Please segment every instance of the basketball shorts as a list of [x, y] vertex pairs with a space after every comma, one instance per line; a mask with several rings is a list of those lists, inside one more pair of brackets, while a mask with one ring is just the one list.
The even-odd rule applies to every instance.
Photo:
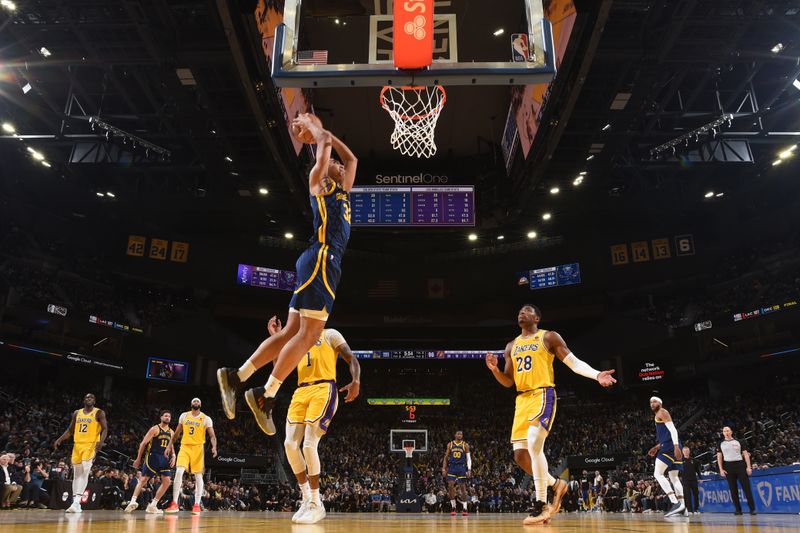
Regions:
[[287, 423], [292, 424], [319, 424], [320, 429], [326, 432], [338, 407], [338, 391], [334, 381], [326, 381], [320, 383], [298, 386], [293, 395], [287, 414]]
[[172, 472], [169, 463], [169, 459], [160, 453], [153, 453], [151, 454], [147, 454], [140, 470], [143, 476], [153, 477], [158, 476], [171, 476]]
[[[683, 471], [683, 464], [682, 457], [675, 459], [673, 450], [674, 446], [671, 441], [668, 443], [662, 443], [661, 450], [656, 454], [656, 459], [667, 465], [666, 471], [668, 472], [672, 470]], [[670, 450], [667, 454], [662, 450]]]
[[519, 392], [516, 398], [515, 415], [512, 429], [511, 442], [513, 443], [527, 440], [528, 430], [531, 425], [538, 424], [549, 432], [552, 428], [556, 414], [557, 400], [555, 389], [551, 387], [544, 387], [529, 391]]
[[467, 470], [466, 465], [454, 465], [448, 466], [447, 475], [447, 481], [453, 481], [457, 483], [461, 483], [466, 482], [466, 474]]
[[204, 469], [204, 446], [200, 444], [182, 444], [176, 460], [176, 466], [185, 468], [189, 473], [203, 473]]
[[299, 312], [301, 316], [326, 321], [332, 310], [336, 291], [341, 275], [341, 261], [343, 252], [331, 249], [328, 245], [314, 243], [301, 254], [296, 263], [297, 277], [297, 286], [291, 299], [289, 307]]
[[93, 461], [96, 453], [95, 450], [96, 443], [74, 443], [71, 459], [73, 465], [89, 461]]

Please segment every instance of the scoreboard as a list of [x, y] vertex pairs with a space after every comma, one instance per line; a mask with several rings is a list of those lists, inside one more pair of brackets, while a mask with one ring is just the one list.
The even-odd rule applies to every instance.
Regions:
[[531, 290], [579, 284], [581, 283], [581, 275], [579, 263], [572, 263], [567, 264], [536, 269], [521, 273], [518, 277], [518, 285], [528, 285]]
[[291, 291], [295, 290], [296, 278], [296, 273], [292, 271], [286, 271], [250, 265], [238, 264], [237, 284], [264, 288], [268, 288]]
[[359, 226], [475, 226], [475, 211], [474, 186], [370, 186], [368, 187], [354, 187], [350, 193], [352, 212], [352, 225]]

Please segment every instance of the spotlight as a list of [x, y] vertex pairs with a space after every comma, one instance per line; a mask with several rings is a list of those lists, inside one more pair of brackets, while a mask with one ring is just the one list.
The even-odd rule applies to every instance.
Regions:
[[784, 161], [781, 159], [777, 159], [773, 161], [772, 166], [776, 166], [782, 163]]
[[336, 25], [340, 24], [340, 19], [336, 18], [334, 21]]
[[473, 233], [472, 233], [468, 235], [468, 240], [471, 241], [476, 241], [478, 238], [477, 234]]
[[495, 36], [499, 36], [503, 34], [504, 34], [504, 28], [500, 28], [493, 32], [494, 37]]
[[529, 231], [527, 234], [527, 238], [533, 240], [531, 239], [535, 239], [537, 237], [537, 233], [534, 231]]
[[777, 54], [781, 52], [784, 48], [784, 45], [781, 43], [777, 43], [772, 47], [771, 51], [773, 54]]
[[22, 88], [23, 94], [26, 94], [32, 90], [32, 87], [30, 83], [26, 83]]
[[41, 47], [38, 51], [42, 57], [47, 58], [51, 56], [53, 54], [45, 47]]
[[5, 122], [2, 125], [2, 129], [7, 133], [13, 134], [16, 132], [15, 128], [11, 123]]
[[290, 240], [294, 238], [294, 235], [290, 232], [286, 232], [284, 236], [286, 238], [284, 239]]
[[715, 195], [715, 197], [720, 198], [718, 197], [723, 197], [724, 195], [724, 193], [720, 192]]
[[39, 152], [35, 150], [32, 150], [31, 153], [34, 159], [35, 159], [38, 161], [43, 161], [44, 159], [44, 155]]
[[603, 125], [602, 131], [607, 131], [611, 129], [611, 124], [609, 123], [604, 126]]
[[555, 195], [559, 193], [560, 192], [560, 188], [558, 187], [552, 187], [549, 192], [550, 192], [551, 195]]
[[259, 194], [263, 196], [267, 195], [269, 191], [268, 190], [268, 189], [263, 187], [258, 190]]
[[44, 160], [41, 162], [43, 166], [50, 168], [51, 166], [52, 165], [48, 162]]
[[96, 195], [99, 197], [104, 197], [105, 195], [104, 193], [100, 192], [96, 192]]
[[113, 198], [117, 197], [116, 196], [113, 192], [106, 192], [106, 196]]
[[502, 240], [504, 239], [504, 235], [498, 235], [497, 238], [497, 240]]
[[547, 212], [542, 215], [542, 219], [546, 221], [551, 219], [552, 217], [551, 213]]
[[583, 178], [581, 177], [577, 177], [573, 182], [573, 186], [579, 186], [583, 182]]
[[786, 149], [778, 154], [779, 159], [786, 159], [793, 156], [793, 152], [797, 149], [797, 145], [793, 145], [792, 147]]
[[583, 171], [579, 173], [579, 176], [584, 176], [588, 173], [585, 171]]
[[708, 191], [710, 192], [705, 193], [704, 197], [706, 198], [710, 198], [714, 196], [714, 192], [712, 191]]
[[589, 155], [586, 159], [588, 161], [592, 160], [595, 157], [594, 154]]
[[800, 78], [794, 80], [793, 85], [797, 90], [800, 90]]
[[233, 162], [232, 158], [228, 156], [227, 155], [224, 159], [225, 161], [231, 163], [229, 162]]

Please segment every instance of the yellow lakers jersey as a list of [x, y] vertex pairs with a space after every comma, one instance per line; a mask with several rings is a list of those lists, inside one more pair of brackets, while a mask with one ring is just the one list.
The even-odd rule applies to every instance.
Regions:
[[98, 408], [93, 408], [89, 414], [86, 414], [83, 409], [78, 410], [76, 415], [74, 433], [74, 443], [95, 443], [99, 441], [101, 432], [101, 427], [97, 419]]
[[183, 420], [182, 424], [183, 428], [182, 432], [181, 441], [181, 445], [203, 445], [206, 441], [206, 415], [201, 411], [197, 417], [193, 416], [191, 411], [183, 413], [181, 417]]
[[514, 340], [511, 352], [511, 361], [505, 363], [513, 365], [514, 382], [518, 391], [527, 391], [545, 387], [554, 387], [554, 372], [553, 365], [554, 355], [547, 350], [544, 343], [544, 336], [547, 330], [538, 330], [533, 336], [526, 338], [519, 336]]
[[312, 383], [318, 381], [336, 381], [336, 365], [338, 352], [335, 350], [344, 343], [344, 339], [338, 331], [331, 329], [325, 329], [310, 351], [306, 354], [297, 367], [298, 377], [298, 385], [306, 383]]

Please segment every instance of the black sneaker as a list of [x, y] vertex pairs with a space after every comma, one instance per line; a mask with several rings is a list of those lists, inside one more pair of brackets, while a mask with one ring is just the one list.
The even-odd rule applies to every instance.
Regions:
[[748, 513], [751, 515], [757, 515], [757, 512], [754, 510], [752, 510]]
[[544, 502], [536, 500], [533, 504], [528, 517], [523, 521], [523, 525], [531, 525], [544, 523], [551, 518], [550, 510], [550, 506]]
[[217, 379], [220, 391], [223, 409], [228, 419], [234, 419], [236, 412], [236, 394], [241, 386], [241, 382], [238, 376], [237, 370], [233, 368], [219, 368], [217, 371]]
[[664, 515], [665, 518], [682, 514], [685, 509], [685, 504], [683, 499], [679, 499]]
[[744, 513], [740, 510], [738, 510], [734, 512], [734, 515], [739, 516], [743, 514]]
[[259, 427], [266, 435], [273, 436], [276, 432], [276, 428], [271, 413], [275, 402], [275, 398], [268, 398], [264, 397], [265, 390], [264, 386], [250, 389], [245, 392], [245, 399], [254, 416]]

